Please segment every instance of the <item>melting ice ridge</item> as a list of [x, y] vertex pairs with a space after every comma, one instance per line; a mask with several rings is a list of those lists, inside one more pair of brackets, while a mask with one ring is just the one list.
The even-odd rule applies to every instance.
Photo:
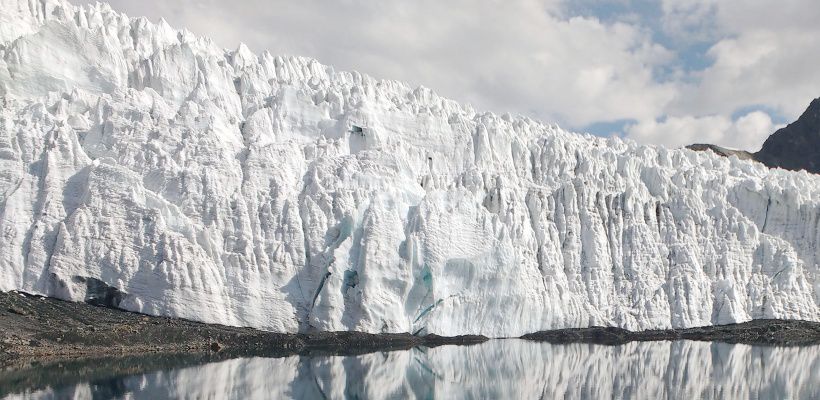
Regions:
[[252, 54], [244, 45], [230, 52], [190, 33], [115, 12], [105, 4], [77, 7], [61, 0], [0, 0], [0, 290], [20, 290], [80, 301], [102, 296], [127, 310], [278, 331], [339, 330], [514, 336], [544, 329], [600, 325], [639, 329], [700, 326], [767, 318], [820, 320], [820, 176], [768, 169], [757, 163], [690, 151], [644, 146], [625, 140], [574, 134], [527, 118], [479, 112], [424, 89], [334, 69], [311, 59]]

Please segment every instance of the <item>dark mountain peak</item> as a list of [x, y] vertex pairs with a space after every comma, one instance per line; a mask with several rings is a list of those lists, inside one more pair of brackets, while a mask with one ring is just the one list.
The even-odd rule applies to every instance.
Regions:
[[[816, 98], [811, 102], [809, 106], [795, 123], [810, 124], [816, 127], [820, 127], [820, 98]], [[816, 133], [820, 133], [819, 129]]]
[[808, 111], [815, 110], [820, 110], [820, 97], [818, 97], [811, 102], [807, 110]]
[[813, 100], [807, 109], [797, 121], [777, 131], [766, 140], [761, 150], [754, 155], [756, 159], [770, 167], [778, 167], [791, 170], [806, 170], [812, 173], [820, 173], [820, 98]]

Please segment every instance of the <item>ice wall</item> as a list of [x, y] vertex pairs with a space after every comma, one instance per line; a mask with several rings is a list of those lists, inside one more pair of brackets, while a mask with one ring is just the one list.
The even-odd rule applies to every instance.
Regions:
[[245, 46], [227, 52], [206, 39], [140, 18], [130, 19], [104, 4], [82, 8], [57, 0], [0, 0], [0, 290], [22, 290], [79, 301], [100, 296], [101, 288], [122, 293], [112, 304], [129, 310], [280, 331], [337, 330], [514, 336], [543, 329], [611, 324], [632, 329], [699, 326], [764, 318], [820, 319], [820, 176], [766, 169], [760, 164], [690, 151], [641, 146], [632, 142], [574, 134], [527, 118], [478, 112], [423, 89], [334, 69], [311, 59], [252, 54]]

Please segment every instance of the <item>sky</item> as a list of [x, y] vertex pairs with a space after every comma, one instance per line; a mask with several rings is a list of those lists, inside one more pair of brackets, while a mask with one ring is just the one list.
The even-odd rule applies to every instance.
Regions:
[[[352, 70], [430, 88], [440, 94], [483, 110], [524, 115], [571, 130], [605, 136], [618, 135], [642, 143], [678, 147], [693, 143], [709, 143], [756, 152], [768, 135], [799, 116], [813, 98], [820, 97], [820, 12], [815, 0], [347, 0], [109, 0], [112, 7], [131, 16], [144, 16], [157, 22], [161, 17], [175, 27], [210, 37], [225, 48], [234, 49], [242, 42], [256, 52], [312, 57], [339, 70]], [[95, 1], [70, 0], [78, 5]]]

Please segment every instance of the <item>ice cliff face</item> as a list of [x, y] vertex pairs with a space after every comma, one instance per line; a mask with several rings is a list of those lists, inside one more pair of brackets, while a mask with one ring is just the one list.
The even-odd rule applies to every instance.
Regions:
[[631, 142], [572, 134], [529, 119], [476, 112], [424, 89], [335, 70], [310, 59], [253, 55], [245, 46], [228, 52], [187, 32], [116, 13], [104, 4], [82, 9], [57, 0], [0, 0], [0, 289], [34, 292], [79, 301], [96, 298], [132, 311], [291, 332], [314, 329], [510, 336], [544, 329], [593, 325], [615, 325], [632, 329], [697, 326], [765, 318], [820, 319], [820, 177], [768, 169], [759, 164], [690, 151], [641, 146]]

